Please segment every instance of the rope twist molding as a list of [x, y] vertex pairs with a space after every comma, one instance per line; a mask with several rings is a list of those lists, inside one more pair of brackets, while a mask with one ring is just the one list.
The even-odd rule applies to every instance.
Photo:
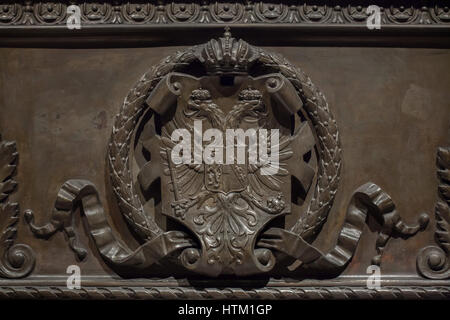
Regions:
[[2, 286], [0, 290], [0, 298], [7, 299], [96, 299], [100, 300], [109, 299], [169, 299], [173, 300], [198, 299], [212, 299], [216, 300], [229, 299], [263, 299], [267, 300], [282, 299], [312, 299], [316, 300], [333, 299], [345, 300], [350, 299], [450, 299], [450, 286], [434, 287], [400, 286], [389, 286], [378, 289], [370, 289], [363, 287], [289, 287], [277, 287], [257, 289], [229, 288], [210, 288], [198, 289], [183, 287], [109, 287], [86, 287], [76, 290], [69, 289], [65, 287], [27, 286]]

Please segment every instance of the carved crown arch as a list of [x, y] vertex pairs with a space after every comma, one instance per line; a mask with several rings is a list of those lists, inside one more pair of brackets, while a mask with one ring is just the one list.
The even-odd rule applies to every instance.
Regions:
[[[247, 193], [252, 183], [246, 181], [240, 186], [214, 187], [204, 186], [205, 191], [195, 195], [205, 201], [206, 210], [188, 224], [183, 218], [196, 203], [192, 192], [189, 199], [181, 199], [173, 194], [181, 193], [172, 179], [162, 178], [161, 187], [169, 186], [170, 201], [161, 201], [163, 214], [180, 223], [194, 232], [201, 247], [186, 248], [181, 255], [182, 264], [189, 269], [214, 276], [224, 273], [243, 275], [270, 271], [276, 263], [272, 251], [257, 244], [259, 236], [275, 218], [290, 214], [299, 217], [293, 226], [283, 226], [307, 241], [313, 240], [326, 218], [336, 193], [341, 165], [339, 139], [336, 123], [328, 108], [325, 98], [305, 74], [282, 57], [250, 45], [242, 40], [235, 40], [227, 30], [222, 38], [175, 53], [151, 68], [129, 92], [115, 121], [110, 141], [108, 158], [113, 189], [118, 201], [120, 210], [130, 226], [140, 237], [142, 241], [149, 241], [168, 231], [155, 221], [156, 211], [144, 209], [148, 206], [142, 192], [163, 176], [170, 176], [171, 162], [159, 146], [171, 136], [167, 127], [177, 127], [177, 114], [163, 126], [161, 122], [170, 108], [179, 103], [185, 110], [191, 100], [206, 102], [206, 106], [215, 110], [210, 115], [221, 112], [217, 102], [222, 98], [220, 91], [213, 92], [217, 86], [236, 88], [230, 95], [230, 88], [224, 88], [230, 98], [238, 101], [234, 109], [262, 98], [263, 104], [272, 105], [267, 109], [280, 108], [265, 125], [269, 128], [283, 119], [275, 119], [285, 112], [289, 117], [285, 142], [288, 147], [283, 151], [283, 137], [280, 143], [280, 158], [293, 158], [291, 162], [279, 165], [281, 172], [293, 179], [283, 180], [272, 179], [259, 175], [249, 175], [261, 185], [279, 184], [270, 197]], [[237, 211], [235, 216], [227, 214], [223, 216], [236, 220], [228, 224], [235, 236], [225, 240], [227, 232], [219, 228], [210, 226], [222, 216], [213, 210]], [[313, 194], [309, 203], [301, 203], [306, 197], [295, 191], [291, 200], [291, 180], [295, 190], [303, 189], [306, 194], [314, 181]], [[256, 109], [247, 112], [258, 121], [256, 127], [261, 126], [261, 110]], [[219, 203], [233, 203], [234, 209], [216, 209]], [[133, 173], [131, 154], [135, 154], [138, 173]], [[205, 165], [201, 170], [212, 172], [224, 170]], [[248, 174], [248, 168], [231, 168], [236, 180], [236, 169]], [[227, 113], [221, 114], [217, 121], [233, 112], [232, 107]], [[206, 173], [202, 172], [204, 179], [202, 183], [207, 184]], [[228, 248], [228, 258], [224, 257], [224, 248]], [[249, 206], [264, 213], [254, 213]], [[210, 200], [210, 191], [214, 193], [214, 199]], [[204, 218], [209, 216], [213, 221], [208, 222]], [[205, 112], [198, 109], [192, 113]], [[215, 128], [214, 119], [209, 120]], [[247, 211], [243, 218], [241, 210]], [[136, 133], [138, 126], [143, 130]]]

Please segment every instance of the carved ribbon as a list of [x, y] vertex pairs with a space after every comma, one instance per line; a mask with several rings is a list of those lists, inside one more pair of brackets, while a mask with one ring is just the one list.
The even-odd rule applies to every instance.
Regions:
[[[389, 195], [374, 183], [366, 183], [354, 192], [347, 213], [344, 225], [339, 234], [336, 246], [332, 250], [325, 254], [298, 235], [286, 230], [278, 228], [271, 228], [263, 234], [257, 245], [266, 248], [282, 252], [300, 261], [309, 269], [319, 270], [328, 274], [341, 271], [348, 263], [356, 250], [368, 213], [372, 213], [374, 217], [381, 221], [382, 227], [377, 239], [376, 246], [378, 255], [373, 258], [372, 263], [379, 265], [382, 252], [389, 239], [394, 232], [401, 236], [406, 237], [412, 236], [428, 224], [428, 215], [422, 214], [417, 225], [409, 226], [404, 223], [396, 210], [395, 205]], [[48, 238], [58, 231], [64, 231], [68, 237], [70, 246], [81, 261], [86, 255], [86, 250], [80, 246], [73, 228], [73, 213], [80, 203], [86, 217], [90, 232], [103, 258], [109, 262], [118, 265], [140, 268], [144, 268], [156, 263], [164, 257], [175, 251], [193, 246], [193, 242], [183, 232], [175, 231], [166, 232], [143, 244], [134, 251], [117, 238], [109, 225], [96, 189], [91, 182], [84, 180], [69, 180], [64, 183], [58, 193], [50, 222], [43, 226], [39, 227], [34, 224], [34, 216], [31, 210], [26, 210], [25, 217], [30, 226], [31, 230], [37, 237]]]
[[376, 265], [380, 264], [382, 252], [391, 236], [395, 233], [400, 236], [409, 237], [415, 234], [421, 229], [425, 228], [429, 220], [428, 215], [422, 214], [419, 218], [418, 224], [414, 226], [409, 226], [404, 223], [396, 210], [395, 205], [390, 196], [374, 183], [366, 183], [357, 189], [354, 193], [352, 197], [348, 208], [344, 225], [339, 234], [337, 243], [333, 249], [325, 254], [315, 247], [306, 242], [303, 238], [296, 234], [286, 230], [277, 228], [270, 229], [262, 235], [262, 239], [258, 242], [258, 246], [280, 251], [303, 263], [309, 269], [319, 270], [328, 274], [342, 271], [351, 259], [355, 251], [362, 233], [368, 213], [370, 213], [381, 222], [382, 228], [378, 235], [376, 246], [378, 254], [372, 259], [372, 263]]
[[106, 216], [97, 191], [94, 184], [86, 180], [67, 180], [59, 190], [50, 222], [43, 226], [39, 227], [34, 224], [34, 216], [31, 210], [25, 211], [25, 217], [30, 226], [31, 230], [37, 237], [48, 238], [58, 231], [64, 231], [68, 237], [71, 249], [75, 251], [80, 260], [84, 259], [87, 251], [78, 244], [78, 240], [73, 228], [73, 213], [80, 203], [90, 229], [90, 234], [93, 238], [102, 257], [115, 265], [130, 266], [138, 268], [145, 268], [157, 262], [174, 251], [188, 247], [190, 247], [194, 244], [187, 238], [183, 232], [175, 231], [165, 232], [140, 246], [134, 251], [117, 238], [106, 219]]

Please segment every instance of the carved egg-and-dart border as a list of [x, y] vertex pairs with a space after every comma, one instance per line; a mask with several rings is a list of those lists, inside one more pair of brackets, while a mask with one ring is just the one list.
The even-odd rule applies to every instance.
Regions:
[[[358, 3], [347, 1], [342, 1], [332, 6], [305, 1], [297, 4], [279, 3], [267, 3], [263, 1], [253, 1], [231, 2], [227, 1], [169, 2], [141, 2], [115, 1], [115, 3], [101, 2], [71, 1], [74, 4], [80, 6], [83, 22], [87, 24], [110, 25], [120, 24], [124, 25], [131, 24], [139, 25], [146, 24], [173, 24], [196, 23], [203, 24], [224, 23], [228, 24], [237, 23], [278, 23], [301, 24], [357, 24], [363, 22], [368, 16], [366, 12], [368, 5], [362, 1]], [[50, 2], [14, 2], [6, 4], [0, 4], [0, 25], [32, 26], [37, 25], [58, 25], [65, 24], [69, 15], [66, 12], [68, 4], [62, 1]], [[448, 24], [450, 20], [450, 8], [444, 1], [433, 5], [416, 5], [412, 6], [398, 5], [380, 5], [383, 25], [421, 25]]]

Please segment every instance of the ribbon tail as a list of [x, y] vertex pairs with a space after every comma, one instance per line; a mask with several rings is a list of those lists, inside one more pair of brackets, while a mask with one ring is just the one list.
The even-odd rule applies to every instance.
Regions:
[[79, 243], [77, 235], [73, 227], [73, 213], [78, 203], [80, 202], [89, 227], [89, 232], [93, 239], [102, 257], [108, 262], [114, 265], [125, 266], [130, 266], [138, 268], [145, 268], [157, 262], [164, 257], [176, 250], [192, 246], [193, 242], [184, 233], [176, 231], [161, 233], [148, 241], [133, 251], [117, 237], [111, 228], [108, 222], [95, 185], [86, 180], [68, 180], [63, 185], [58, 193], [53, 212], [49, 223], [41, 227], [35, 225], [33, 212], [29, 210], [26, 212], [25, 217], [33, 233], [40, 237], [47, 238], [51, 237], [56, 231], [64, 231], [68, 237], [69, 245], [80, 260], [84, 259], [87, 252]]
[[355, 252], [366, 222], [367, 214], [371, 214], [379, 221], [382, 226], [376, 242], [377, 255], [372, 260], [372, 264], [379, 265], [381, 261], [381, 255], [388, 241], [394, 233], [405, 238], [413, 235], [425, 228], [428, 222], [428, 216], [424, 214], [421, 215], [417, 224], [413, 226], [409, 226], [404, 223], [397, 211], [394, 203], [390, 196], [374, 183], [367, 183], [357, 188], [352, 197], [347, 212], [344, 224], [339, 233], [336, 244], [330, 251], [325, 254], [315, 247], [308, 243], [297, 234], [281, 229], [273, 228], [264, 233], [258, 245], [271, 249], [277, 250], [294, 258], [298, 261], [288, 268], [292, 271], [300, 265], [304, 268], [318, 270], [322, 273], [331, 274], [341, 272], [351, 260]]

